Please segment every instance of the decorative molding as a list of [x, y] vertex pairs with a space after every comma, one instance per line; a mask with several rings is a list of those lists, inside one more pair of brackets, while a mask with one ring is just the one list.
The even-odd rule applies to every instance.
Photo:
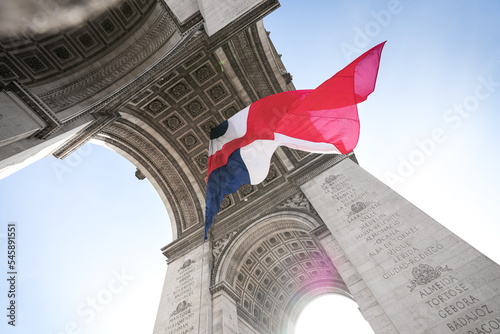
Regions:
[[289, 198], [283, 203], [278, 206], [278, 208], [286, 208], [299, 209], [304, 210], [308, 212], [312, 212], [312, 207], [309, 201], [303, 193], [299, 193]]
[[239, 308], [247, 314], [253, 321], [272, 333], [276, 333], [281, 320], [292, 300], [300, 300], [304, 296], [310, 294], [310, 286], [326, 287], [334, 290], [339, 289], [347, 293], [347, 289], [337, 270], [328, 255], [320, 244], [316, 242], [298, 221], [288, 220], [278, 221], [271, 221], [264, 227], [254, 231], [246, 230], [242, 236], [244, 240], [238, 243], [238, 248], [227, 254], [224, 261], [231, 261], [224, 265], [227, 274], [217, 278], [231, 286], [240, 299]]
[[[231, 262], [223, 279], [227, 281], [229, 284], [233, 284], [236, 273], [236, 267], [246, 253], [248, 249], [263, 237], [275, 232], [288, 229], [303, 229], [304, 225], [298, 221], [287, 219], [289, 220], [282, 220], [278, 221], [259, 229], [250, 236], [246, 237], [245, 241], [240, 245], [238, 249], [230, 260]], [[226, 247], [214, 263], [212, 273], [212, 284], [216, 283], [217, 275], [222, 259], [229, 247]], [[242, 227], [241, 226], [241, 231], [246, 231], [250, 225], [254, 225], [257, 220], [261, 220], [264, 218], [256, 219], [249, 222]], [[269, 219], [274, 219], [274, 217], [269, 217]]]
[[[195, 262], [181, 257], [203, 245], [203, 216], [201, 194], [205, 179], [201, 175], [206, 171], [207, 155], [202, 143], [207, 139], [208, 129], [241, 108], [240, 101], [227, 73], [218, 66], [213, 51], [224, 42], [226, 50], [231, 51], [231, 66], [246, 85], [242, 85], [254, 98], [279, 91], [280, 73], [273, 72], [260, 40], [258, 27], [250, 24], [278, 5], [277, 0], [263, 0], [255, 12], [249, 13], [230, 26], [233, 30], [224, 29], [223, 33], [208, 38], [201, 29], [202, 17], [197, 13], [181, 26], [166, 6], [165, 11], [172, 20], [164, 27], [182, 32], [180, 40], [156, 62], [125, 85], [89, 107], [68, 118], [68, 123], [90, 113], [97, 119], [56, 153], [63, 157], [91, 137], [107, 142], [134, 158], [141, 166], [135, 174], [140, 179], [149, 174], [171, 209], [178, 239], [161, 249], [169, 264], [177, 260], [184, 261], [180, 270]], [[273, 327], [283, 315], [286, 305], [309, 284], [320, 281], [319, 276], [332, 278], [327, 282], [341, 286], [336, 270], [322, 247], [314, 238], [326, 234], [328, 230], [298, 186], [346, 157], [322, 157], [309, 155], [295, 160], [297, 168], [288, 172], [279, 157], [274, 157], [268, 177], [261, 186], [243, 186], [237, 194], [226, 197], [225, 207], [211, 232], [212, 239], [202, 256], [212, 256], [211, 283], [218, 282], [209, 289], [212, 295], [223, 290], [238, 304], [238, 314], [261, 333], [276, 333]], [[59, 111], [86, 98], [108, 79], [95, 76], [93, 71], [87, 76], [49, 94], [63, 94]], [[111, 37], [114, 32], [110, 24], [123, 24], [123, 17], [117, 16], [108, 22], [102, 19], [102, 29], [108, 29]], [[137, 116], [137, 122], [115, 117], [107, 109]], [[192, 306], [187, 300], [178, 304], [174, 314]], [[156, 30], [161, 36], [149, 36], [160, 41], [168, 38], [169, 31], [164, 32]], [[71, 47], [57, 51], [63, 58], [74, 51]], [[252, 283], [255, 290], [252, 295], [244, 290], [249, 287], [243, 283]], [[79, 92], [86, 85], [85, 80], [92, 83], [89, 92]], [[252, 268], [243, 268], [248, 258], [256, 263]], [[238, 283], [238, 274], [257, 275], [250, 276]], [[143, 55], [142, 50], [134, 50], [137, 62]], [[226, 272], [224, 278], [216, 277], [223, 267]], [[170, 143], [177, 154], [173, 156], [167, 148]], [[112, 70], [112, 64], [104, 64], [103, 71]], [[116, 77], [109, 80], [116, 82], [121, 74], [113, 73]], [[186, 167], [194, 176], [185, 177]], [[245, 308], [245, 301], [253, 303], [250, 308]], [[258, 230], [252, 229], [263, 221]], [[81, 39], [91, 47], [89, 40]], [[277, 316], [273, 315], [276, 309], [280, 310]], [[273, 286], [278, 290], [274, 297]], [[267, 226], [265, 219], [273, 222]], [[264, 322], [268, 315], [269, 323]]]
[[161, 248], [162, 253], [167, 257], [167, 264], [171, 263], [182, 256], [188, 253], [192, 250], [196, 248], [204, 242], [211, 242], [209, 241], [204, 241], [204, 228], [200, 228], [192, 231], [189, 235], [185, 235], [180, 238]]
[[108, 87], [126, 75], [149, 57], [168, 41], [174, 33], [176, 27], [171, 17], [167, 15], [162, 15], [157, 20], [150, 30], [136, 42], [134, 43], [122, 53], [103, 66], [76, 80], [66, 85], [40, 95], [41, 99], [55, 111], [60, 112], [85, 100]]
[[170, 314], [170, 318], [171, 317], [178, 314], [192, 306], [192, 304], [185, 301], [185, 300], [181, 302], [177, 305], [177, 306], [175, 310]]
[[223, 281], [213, 286], [209, 289], [212, 295], [220, 291], [224, 291], [225, 292], [237, 303], [241, 302], [240, 301], [240, 299], [238, 296], [234, 291], [226, 282]]
[[117, 113], [112, 113], [108, 114], [104, 114], [97, 116], [97, 119], [80, 131], [66, 142], [53, 153], [54, 156], [59, 159], [63, 159], [82, 146], [91, 139], [95, 135], [104, 129], [116, 120], [120, 118], [120, 115]]
[[427, 264], [420, 264], [412, 269], [412, 274], [414, 279], [410, 281], [411, 286], [407, 286], [409, 287], [411, 293], [419, 284], [419, 286], [426, 285], [436, 279], [440, 277], [442, 272], [451, 271], [447, 264], [445, 267], [439, 266], [435, 268]]
[[251, 194], [247, 202], [243, 201], [239, 203], [240, 207], [233, 204], [229, 210], [230, 214], [226, 215], [226, 211], [221, 211], [216, 217], [215, 223], [211, 228], [211, 232], [215, 240], [220, 237], [229, 230], [237, 229], [241, 231], [264, 217], [279, 213], [285, 214], [292, 211], [299, 212], [303, 212], [321, 225], [322, 221], [313, 206], [309, 205], [310, 210], [308, 212], [305, 207], [301, 208], [292, 208], [283, 206], [287, 201], [301, 193], [300, 189], [292, 183], [284, 181], [265, 188], [259, 188], [259, 190]]
[[211, 36], [210, 35], [209, 44], [211, 52], [221, 45], [226, 42], [236, 34], [239, 33], [248, 27], [264, 17], [279, 7], [280, 5], [278, 0], [264, 0], [250, 11], [232, 22]]
[[262, 98], [270, 95], [276, 93], [269, 82], [264, 70], [260, 62], [260, 58], [252, 43], [252, 35], [246, 30], [231, 38], [231, 43], [234, 47], [238, 60], [247, 79], [255, 91], [257, 98]]
[[[250, 32], [253, 38], [255, 49], [262, 59], [263, 57], [262, 65], [264, 68], [264, 72], [268, 75], [270, 84], [276, 93], [283, 91], [279, 83], [270, 64], [269, 64], [271, 60], [267, 59], [266, 53], [264, 49], [263, 44], [259, 35], [259, 27], [256, 23], [250, 27]], [[280, 72], [279, 75], [283, 77], [283, 73]], [[291, 81], [291, 74], [287, 73], [290, 77], [290, 83]], [[267, 34], [264, 35], [268, 38]]]
[[214, 262], [216, 262], [221, 254], [225, 249], [228, 244], [234, 239], [234, 236], [238, 234], [238, 231], [234, 231], [229, 233], [228, 233], [223, 237], [220, 239], [213, 242], [212, 251]]
[[[7, 83], [13, 80], [17, 80], [27, 85], [35, 84], [39, 85], [65, 77], [69, 77], [77, 71], [102, 58], [115, 50], [118, 45], [137, 31], [154, 11], [157, 4], [156, 0], [143, 1], [141, 5], [137, 1], [132, 4], [129, 0], [122, 0], [114, 6], [107, 9], [97, 16], [89, 19], [76, 27], [69, 27], [62, 31], [39, 35], [32, 35], [26, 34], [18, 35], [14, 38], [3, 38], [0, 42], [1, 48], [7, 57], [0, 57], [0, 61], [6, 69], [0, 79]], [[104, 22], [106, 26], [110, 23], [114, 26], [113, 34], [108, 36], [102, 25]], [[123, 10], [132, 15], [126, 16]]]
[[323, 238], [329, 234], [331, 234], [329, 229], [328, 228], [325, 224], [323, 224], [321, 225], [310, 232], [310, 234], [318, 240]]
[[118, 109], [128, 102], [130, 98], [130, 94], [135, 94], [135, 92], [143, 89], [150, 84], [158, 79], [158, 73], [164, 73], [165, 69], [173, 68], [178, 62], [182, 61], [183, 56], [202, 46], [205, 42], [203, 35], [195, 37], [195, 32], [201, 28], [201, 22], [184, 33], [179, 41], [159, 60], [126, 85], [106, 97], [102, 100], [85, 109], [68, 119], [66, 123], [70, 123], [88, 114], [105, 108], [114, 109]]
[[194, 14], [190, 17], [185, 20], [183, 24], [180, 22], [177, 17], [167, 5], [166, 9], [170, 17], [172, 17], [178, 29], [182, 34], [193, 26], [203, 21], [203, 17], [199, 11]]
[[320, 156], [316, 159], [314, 159], [314, 163], [309, 163], [306, 165], [302, 166], [292, 173], [292, 175], [290, 178], [295, 184], [299, 186], [311, 179], [315, 176], [318, 175], [324, 171], [337, 164], [343, 160], [350, 157], [354, 153], [350, 153], [345, 155], [327, 154]]
[[[146, 166], [153, 169], [157, 184], [162, 185], [173, 211], [174, 217], [170, 218], [175, 220], [178, 229], [177, 234], [180, 237], [189, 230], [202, 225], [203, 215], [196, 193], [178, 162], [168, 153], [167, 149], [154, 138], [139, 126], [124, 119], [119, 120], [101, 132], [100, 136], [107, 137], [124, 145], [127, 153], [133, 156], [139, 155], [141, 159], [147, 161]], [[199, 238], [203, 239], [203, 233], [201, 233]]]

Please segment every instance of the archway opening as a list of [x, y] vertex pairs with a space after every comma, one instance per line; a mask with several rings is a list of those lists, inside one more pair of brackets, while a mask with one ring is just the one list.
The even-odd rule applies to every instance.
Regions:
[[318, 334], [345, 333], [368, 334], [373, 334], [373, 331], [358, 309], [358, 305], [351, 299], [339, 294], [328, 294], [319, 297], [310, 302], [304, 309], [299, 316], [295, 330], [295, 334], [304, 334], [313, 333]]
[[0, 181], [0, 244], [4, 249], [8, 222], [16, 224], [16, 256], [18, 321], [15, 326], [23, 333], [143, 333], [152, 332], [162, 288], [165, 271], [165, 259], [159, 249], [172, 240], [169, 218], [158, 192], [148, 180], [139, 180], [135, 175], [136, 167], [121, 155], [101, 146], [87, 144], [62, 161], [50, 156], [34, 163]]

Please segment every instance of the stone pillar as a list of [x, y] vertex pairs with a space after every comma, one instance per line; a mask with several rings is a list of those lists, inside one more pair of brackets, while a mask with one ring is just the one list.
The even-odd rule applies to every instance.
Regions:
[[213, 333], [226, 334], [238, 334], [239, 325], [238, 324], [237, 305], [236, 304], [239, 300], [235, 292], [225, 282], [221, 282], [210, 289], [212, 293], [213, 299]]
[[[489, 333], [500, 332], [500, 266], [458, 237], [350, 160], [345, 158], [339, 163], [302, 184], [301, 188], [325, 223], [345, 255], [345, 263], [350, 263], [359, 276], [360, 291], [365, 290], [367, 295], [371, 294], [378, 305], [372, 317], [367, 317], [376, 333]], [[344, 278], [350, 289], [357, 283], [349, 282], [349, 278]], [[342, 269], [335, 263], [341, 274]]]
[[329, 256], [342, 279], [346, 285], [352, 297], [358, 305], [360, 312], [373, 328], [384, 328], [384, 332], [389, 333], [393, 333], [397, 332], [396, 328], [392, 324], [392, 323], [376, 299], [371, 291], [363, 280], [354, 266], [346, 256], [343, 250], [325, 225], [323, 225], [311, 232], [321, 244]]
[[183, 255], [175, 256], [175, 259], [169, 261], [164, 285], [154, 329], [154, 334], [185, 334], [190, 333], [195, 334], [212, 333], [212, 297], [209, 291], [210, 277], [210, 246], [208, 241], [200, 244]]

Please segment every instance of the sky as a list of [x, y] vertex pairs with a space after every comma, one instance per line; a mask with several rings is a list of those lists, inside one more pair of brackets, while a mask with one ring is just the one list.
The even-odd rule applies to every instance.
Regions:
[[[265, 18], [264, 23], [287, 69], [293, 76], [296, 89], [315, 88], [369, 48], [386, 40], [375, 91], [360, 107], [361, 135], [355, 152], [360, 165], [453, 232], [500, 264], [500, 250], [497, 246], [500, 228], [496, 213], [499, 196], [500, 135], [498, 129], [500, 122], [500, 2], [494, 0], [475, 2], [460, 0], [424, 1], [288, 1], [281, 2], [281, 7]], [[0, 332], [56, 334], [76, 332], [87, 333], [152, 333], [166, 264], [159, 249], [171, 241], [171, 230], [165, 208], [150, 182], [134, 178], [135, 167], [123, 157], [101, 146], [87, 145], [62, 162], [49, 156], [0, 181], [0, 248], [4, 250], [7, 223], [15, 222], [18, 230], [20, 295], [19, 327], [13, 330], [1, 322]], [[314, 333], [334, 333], [337, 320], [352, 316], [350, 332], [371, 333], [365, 329], [354, 330], [352, 326], [364, 321], [349, 301], [330, 296], [312, 301], [311, 306], [321, 305], [311, 313], [320, 317], [311, 322], [318, 325], [321, 319], [327, 322]], [[346, 306], [337, 311], [332, 308], [331, 303]], [[5, 272], [5, 260], [0, 261], [0, 271]], [[7, 284], [1, 280], [0, 291], [5, 290]], [[7, 300], [2, 292], [0, 302]]]
[[[500, 23], [497, 18], [500, 13], [500, 3], [496, 1], [312, 1], [283, 1], [281, 8], [270, 14], [264, 22], [273, 42], [288, 70], [292, 75], [297, 89], [316, 87], [369, 48], [387, 40], [382, 55], [376, 89], [359, 107], [361, 126], [360, 140], [355, 151], [360, 165], [453, 232], [495, 261], [500, 264], [500, 249], [498, 245], [500, 226], [496, 209], [499, 199], [500, 177], [498, 173], [500, 162], [500, 133]], [[324, 312], [320, 319], [332, 319], [331, 307], [318, 307]], [[325, 333], [333, 333], [328, 320], [322, 325]], [[352, 330], [348, 332], [364, 333]]]

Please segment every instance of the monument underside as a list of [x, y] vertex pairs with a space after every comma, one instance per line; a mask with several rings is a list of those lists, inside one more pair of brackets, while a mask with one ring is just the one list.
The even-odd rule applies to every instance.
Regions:
[[[169, 261], [154, 333], [292, 333], [299, 313], [311, 299], [326, 293], [339, 293], [355, 300], [376, 333], [463, 332], [485, 323], [493, 329], [497, 320], [500, 328], [500, 273], [498, 266], [371, 177], [357, 165], [354, 155], [316, 155], [280, 147], [274, 155], [268, 176], [261, 185], [243, 185], [236, 194], [226, 195], [207, 242], [203, 242], [204, 200], [206, 192], [207, 150], [210, 129], [259, 98], [295, 88], [263, 26], [262, 17], [279, 6], [277, 0], [229, 1], [124, 0], [80, 25], [53, 34], [36, 36], [6, 36], [1, 40], [0, 58], [1, 110], [0, 165], [4, 177], [49, 152], [62, 159], [90, 140], [109, 147], [129, 159], [154, 186], [164, 202], [171, 220], [174, 241], [161, 249]], [[476, 312], [476, 320], [460, 327], [460, 319], [468, 312]], [[445, 300], [436, 284], [445, 286], [456, 294]], [[489, 310], [483, 317], [477, 314], [478, 307]]]

